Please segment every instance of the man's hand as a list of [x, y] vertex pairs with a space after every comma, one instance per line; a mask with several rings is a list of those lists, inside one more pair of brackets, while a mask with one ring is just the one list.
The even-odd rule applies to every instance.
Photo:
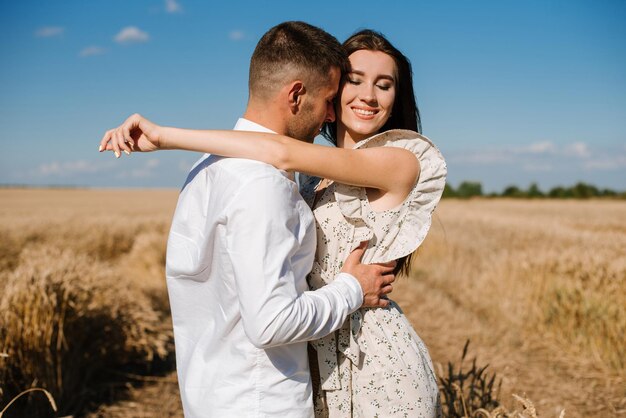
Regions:
[[392, 292], [392, 283], [395, 279], [393, 272], [397, 261], [379, 264], [362, 264], [360, 260], [366, 248], [367, 244], [365, 241], [346, 258], [342, 271], [353, 275], [359, 282], [362, 288], [364, 296], [363, 307], [388, 307], [389, 301], [382, 296]]
[[121, 155], [122, 151], [129, 155], [133, 151], [148, 152], [157, 150], [161, 148], [160, 139], [160, 135], [161, 127], [155, 124], [138, 114], [132, 114], [124, 123], [118, 127], [110, 130], [105, 133], [102, 139], [99, 147], [99, 151], [112, 150], [118, 159]]

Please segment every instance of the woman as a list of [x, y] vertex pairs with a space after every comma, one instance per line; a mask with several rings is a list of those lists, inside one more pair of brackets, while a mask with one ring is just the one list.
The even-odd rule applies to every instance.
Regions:
[[[446, 166], [441, 154], [428, 139], [420, 135], [419, 113], [414, 99], [409, 61], [379, 33], [366, 29], [353, 35], [344, 44], [353, 69], [343, 82], [336, 104], [337, 121], [326, 125], [323, 134], [337, 143], [338, 149], [306, 143], [282, 136], [251, 134], [239, 131], [190, 131], [158, 126], [135, 114], [117, 129], [106, 133], [101, 143], [101, 149], [113, 149], [119, 158], [120, 150], [129, 154], [133, 149], [144, 151], [173, 148], [207, 152], [227, 156], [255, 159], [269, 163], [279, 168], [307, 173], [301, 181], [301, 192], [313, 208], [317, 223], [318, 243], [315, 262], [308, 282], [313, 289], [323, 286], [338, 273], [347, 254], [362, 241], [370, 241], [362, 262], [369, 263], [398, 260], [397, 270], [407, 270], [411, 253], [423, 242], [431, 222], [431, 214], [440, 198], [445, 184]], [[317, 357], [317, 369], [312, 365], [313, 380], [321, 382], [315, 397], [316, 416], [337, 417], [414, 417], [432, 417], [441, 415], [436, 381], [428, 351], [397, 305], [392, 301], [385, 309], [362, 309], [354, 313], [339, 331], [313, 343]]]

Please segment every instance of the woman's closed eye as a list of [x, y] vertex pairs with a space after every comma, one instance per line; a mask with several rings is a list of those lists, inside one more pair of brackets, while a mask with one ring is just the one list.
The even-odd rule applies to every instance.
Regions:
[[[391, 83], [378, 83], [374, 85], [376, 86], [376, 87], [383, 91], [387, 91], [394, 85]], [[353, 78], [348, 77], [346, 80], [348, 84], [355, 85], [359, 85], [363, 83], [363, 81], [359, 79]]]

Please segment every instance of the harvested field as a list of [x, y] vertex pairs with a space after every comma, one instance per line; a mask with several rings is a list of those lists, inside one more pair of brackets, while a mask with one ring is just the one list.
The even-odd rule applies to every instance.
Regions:
[[[567, 417], [626, 417], [626, 263], [626, 201], [480, 200], [444, 200], [437, 210], [430, 235], [414, 260], [412, 277], [399, 280], [392, 297], [399, 302], [426, 343], [443, 376], [447, 362], [458, 363], [466, 339], [471, 340], [468, 358], [476, 357], [503, 380], [501, 399], [509, 408], [521, 408], [512, 398], [513, 392], [532, 399], [541, 417], [557, 417], [563, 408]], [[171, 330], [163, 270], [166, 238], [177, 197], [176, 190], [42, 190], [0, 189], [0, 306], [4, 314], [0, 320], [0, 411], [18, 390], [41, 385], [51, 391], [64, 414], [81, 410], [93, 417], [148, 417], [181, 416], [175, 374], [171, 371]], [[24, 407], [43, 417], [49, 407], [41, 394], [30, 394], [29, 403], [18, 402], [13, 413]]]

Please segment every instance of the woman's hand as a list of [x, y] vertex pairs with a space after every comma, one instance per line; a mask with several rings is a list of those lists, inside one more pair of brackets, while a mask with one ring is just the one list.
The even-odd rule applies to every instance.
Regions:
[[101, 141], [99, 148], [100, 152], [107, 150], [113, 151], [118, 159], [121, 155], [121, 152], [125, 152], [129, 156], [132, 151], [147, 152], [154, 151], [161, 148], [161, 127], [155, 124], [138, 114], [133, 114], [120, 126], [106, 132]]

